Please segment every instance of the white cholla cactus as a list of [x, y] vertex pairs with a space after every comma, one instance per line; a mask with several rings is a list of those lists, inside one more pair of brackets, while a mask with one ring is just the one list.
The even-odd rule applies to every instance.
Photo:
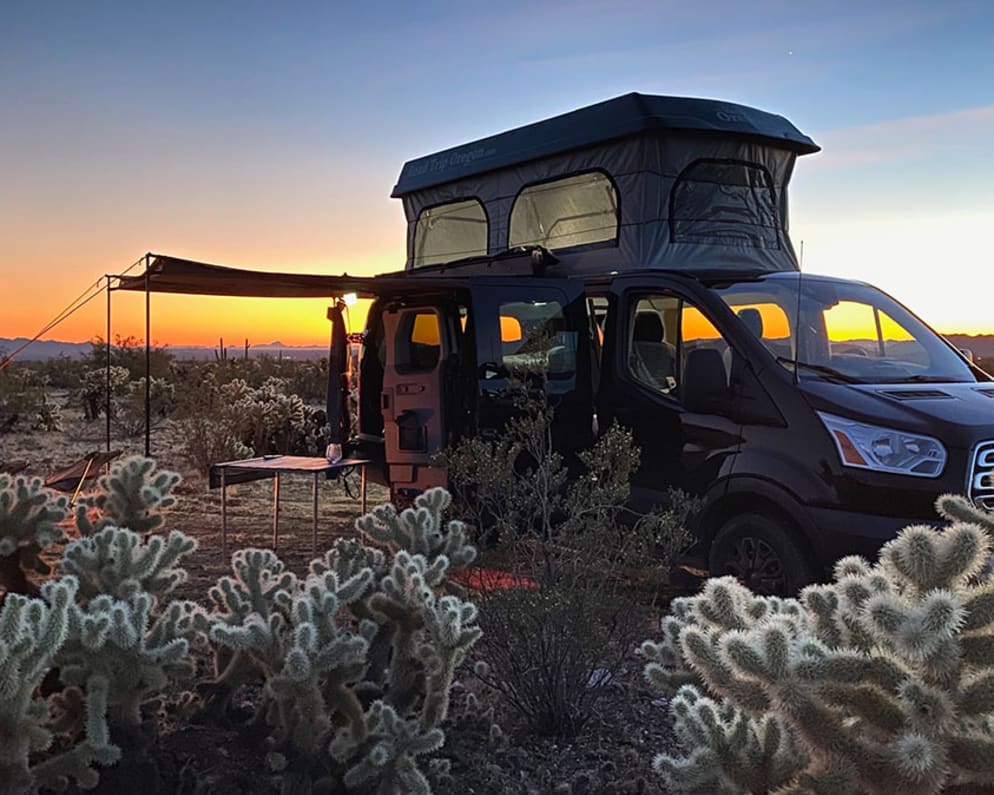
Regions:
[[451, 496], [445, 489], [435, 487], [415, 498], [415, 506], [398, 513], [392, 504], [383, 504], [356, 521], [356, 528], [372, 541], [408, 551], [412, 554], [419, 554], [432, 561], [441, 556], [446, 556], [450, 573], [461, 571], [470, 565], [476, 556], [476, 549], [470, 544], [464, 523], [454, 520], [445, 523], [443, 515], [452, 502]]
[[171, 531], [168, 536], [152, 535], [146, 541], [136, 532], [107, 525], [95, 534], [78, 539], [66, 546], [61, 564], [63, 572], [76, 576], [80, 584], [80, 596], [88, 599], [104, 593], [119, 599], [127, 599], [139, 592], [148, 592], [159, 600], [186, 580], [186, 571], [177, 564], [197, 548], [197, 541], [177, 530]]
[[956, 521], [944, 530], [912, 525], [883, 547], [877, 565], [852, 556], [837, 562], [833, 584], [806, 588], [797, 601], [756, 596], [729, 577], [711, 581], [700, 596], [675, 601], [673, 614], [664, 621], [664, 640], [643, 645], [648, 680], [668, 694], [682, 684], [671, 704], [671, 716], [688, 756], [659, 755], [654, 765], [673, 792], [937, 793], [950, 786], [994, 785], [994, 580], [980, 576], [991, 551], [991, 538], [964, 499], [945, 497], [937, 505], [946, 518], [973, 518], [975, 523]]
[[93, 788], [99, 779], [93, 764], [110, 765], [119, 759], [119, 750], [110, 744], [101, 699], [107, 697], [107, 680], [95, 683], [93, 701], [95, 708], [87, 718], [84, 737], [73, 746], [32, 764], [32, 757], [50, 750], [53, 737], [47, 725], [50, 715], [50, 703], [36, 693], [38, 688], [70, 633], [70, 620], [77, 584], [72, 576], [43, 585], [43, 600], [11, 594], [0, 609], [0, 739], [0, 795], [22, 795], [43, 789], [63, 789], [70, 777], [82, 788]]
[[374, 738], [363, 754], [356, 754], [357, 748], [348, 732], [341, 732], [332, 743], [331, 754], [341, 761], [358, 759], [344, 774], [344, 783], [352, 791], [362, 791], [366, 788], [391, 795], [428, 795], [432, 792], [429, 782], [417, 765], [417, 757], [441, 748], [445, 738], [444, 732], [438, 727], [426, 728], [420, 720], [404, 719], [389, 705], [376, 700], [363, 717], [365, 736]]
[[[172, 492], [182, 479], [178, 473], [166, 470], [156, 471], [156, 461], [138, 455], [114, 463], [107, 475], [102, 476], [98, 481], [100, 494], [81, 500], [76, 512], [76, 522], [82, 536], [91, 535], [108, 526], [127, 528], [141, 535], [157, 529], [165, 521], [162, 512], [172, 507], [177, 502]], [[98, 516], [96, 521], [91, 520], [90, 511], [95, 511]]]
[[209, 637], [217, 644], [230, 649], [256, 669], [265, 681], [265, 714], [273, 730], [272, 740], [277, 748], [291, 747], [308, 755], [316, 755], [336, 713], [347, 720], [355, 733], [362, 732], [362, 706], [349, 687], [362, 676], [368, 642], [367, 637], [375, 627], [369, 624], [355, 631], [341, 621], [340, 609], [363, 596], [372, 583], [372, 571], [364, 568], [342, 583], [332, 570], [300, 581], [295, 575], [283, 571], [283, 563], [269, 550], [247, 549], [233, 554], [234, 577], [225, 577], [209, 592], [215, 608]]
[[139, 592], [123, 600], [104, 594], [91, 599], [84, 608], [76, 604], [70, 612], [69, 634], [57, 658], [62, 682], [82, 689], [85, 693], [88, 714], [93, 709], [91, 687], [95, 679], [112, 683], [105, 704], [112, 727], [136, 732], [142, 723], [141, 707], [150, 697], [164, 688], [171, 680], [189, 678], [195, 670], [189, 652], [191, 644], [199, 643], [207, 628], [206, 614], [193, 602], [173, 601], [159, 616], [153, 616], [154, 599], [150, 594]]
[[377, 528], [382, 550], [343, 540], [312, 564], [304, 580], [287, 571], [273, 552], [254, 549], [238, 551], [232, 557], [233, 576], [223, 578], [212, 591], [212, 641], [229, 655], [218, 683], [233, 688], [253, 674], [264, 679], [264, 715], [271, 728], [272, 749], [296, 760], [292, 771], [309, 770], [310, 785], [359, 787], [385, 793], [430, 792], [427, 781], [414, 757], [440, 748], [445, 736], [439, 727], [446, 717], [454, 670], [480, 636], [475, 606], [456, 596], [442, 596], [450, 563], [447, 552], [467, 564], [475, 554], [460, 523], [440, 523], [449, 495], [429, 492], [420, 505], [399, 515], [390, 505], [377, 509], [376, 515], [360, 518], [356, 525]]
[[42, 550], [65, 538], [60, 524], [68, 515], [68, 499], [44, 487], [40, 478], [13, 477], [6, 474], [0, 474], [0, 591], [23, 593], [32, 590], [26, 574], [33, 571], [44, 575], [50, 573], [50, 567], [39, 556]]

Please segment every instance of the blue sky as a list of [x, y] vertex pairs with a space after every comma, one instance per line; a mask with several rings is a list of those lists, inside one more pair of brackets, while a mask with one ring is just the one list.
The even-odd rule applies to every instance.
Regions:
[[[117, 271], [148, 249], [252, 267], [368, 272], [398, 267], [403, 261], [403, 215], [388, 195], [404, 160], [629, 91], [716, 97], [784, 114], [825, 149], [797, 162], [790, 215], [795, 243], [805, 240], [805, 270], [863, 278], [889, 290], [941, 329], [993, 330], [994, 259], [988, 241], [994, 220], [994, 2], [901, 3], [671, 2], [463, 3], [7, 3], [0, 21], [0, 264], [17, 309], [0, 322], [0, 335], [28, 334], [101, 273]], [[68, 335], [85, 338], [101, 329], [97, 311]], [[162, 299], [161, 322], [180, 324], [168, 299]], [[325, 330], [320, 316], [313, 326], [319, 340]], [[46, 292], [39, 298], [38, 277], [44, 273]]]

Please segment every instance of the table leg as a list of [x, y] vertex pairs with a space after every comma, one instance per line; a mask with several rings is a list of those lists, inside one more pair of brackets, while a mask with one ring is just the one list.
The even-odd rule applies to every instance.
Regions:
[[276, 552], [278, 547], [278, 533], [279, 511], [280, 485], [280, 473], [276, 472], [274, 476], [274, 494], [273, 517], [273, 551]]
[[366, 468], [366, 464], [360, 464], [360, 483], [361, 505], [361, 514], [364, 515], [367, 513], [367, 489]]
[[313, 512], [312, 516], [313, 520], [312, 531], [312, 545], [313, 555], [317, 557], [318, 517], [318, 502], [319, 480], [319, 473], [315, 471], [313, 482]]
[[220, 472], [221, 498], [222, 520], [222, 551], [223, 555], [227, 560], [227, 493], [226, 470], [221, 467]]

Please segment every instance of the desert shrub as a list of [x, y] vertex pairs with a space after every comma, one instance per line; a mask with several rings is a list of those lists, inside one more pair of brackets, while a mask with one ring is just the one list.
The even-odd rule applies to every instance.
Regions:
[[11, 364], [0, 371], [0, 433], [5, 433], [20, 429], [54, 431], [61, 430], [61, 412], [57, 404], [49, 393], [47, 377], [29, 367]]
[[692, 793], [799, 792], [894, 793], [974, 792], [994, 784], [994, 583], [985, 567], [990, 551], [994, 518], [958, 497], [945, 496], [936, 504], [940, 514], [953, 522], [944, 529], [911, 525], [883, 547], [876, 565], [854, 556], [837, 562], [832, 584], [808, 586], [796, 600], [756, 596], [729, 577], [709, 581], [701, 595], [674, 600], [670, 615], [662, 621], [663, 639], [643, 644], [648, 680], [672, 698], [670, 710], [685, 755], [660, 754], [653, 763], [671, 791]]
[[[232, 556], [233, 575], [223, 578], [210, 594], [213, 605], [211, 638], [218, 647], [221, 673], [217, 687], [229, 691], [256, 677], [264, 682], [259, 717], [269, 728], [268, 746], [271, 765], [280, 772], [284, 791], [431, 792], [418, 758], [442, 747], [451, 683], [457, 666], [480, 636], [474, 605], [444, 591], [449, 573], [463, 568], [476, 556], [461, 523], [443, 521], [450, 497], [442, 489], [433, 489], [417, 498], [415, 507], [398, 514], [392, 506], [382, 506], [356, 522], [367, 544], [342, 540], [322, 557], [311, 562], [306, 578], [291, 573], [271, 550], [243, 549]], [[446, 768], [442, 760], [432, 760], [428, 769], [437, 773]]]
[[216, 373], [217, 380], [221, 383], [241, 379], [254, 388], [262, 387], [270, 378], [277, 378], [286, 382], [286, 392], [299, 396], [307, 404], [323, 404], [326, 398], [327, 386], [327, 358], [316, 360], [305, 360], [286, 358], [278, 358], [267, 354], [246, 359], [242, 358], [230, 358], [207, 366]]
[[[145, 376], [131, 381], [127, 368], [113, 365], [110, 369], [110, 408], [112, 424], [116, 433], [128, 437], [141, 434], [145, 428]], [[108, 384], [106, 368], [86, 370], [83, 376], [80, 389], [85, 418], [92, 421], [106, 413]], [[175, 407], [175, 389], [172, 383], [164, 378], [152, 376], [150, 383], [148, 420], [154, 427], [172, 414]]]
[[[146, 370], [146, 365], [144, 341], [136, 337], [116, 335], [114, 343], [110, 345], [110, 363], [112, 367], [121, 367], [128, 371], [127, 381], [136, 381], [144, 377]], [[169, 376], [172, 364], [175, 360], [168, 348], [153, 345], [149, 353], [149, 370], [152, 377], [165, 378]], [[102, 369], [107, 365], [107, 342], [97, 335], [91, 342], [91, 349], [83, 361], [87, 370]]]
[[[95, 420], [106, 412], [108, 388], [108, 375], [105, 367], [86, 370], [83, 375], [80, 390], [81, 401], [83, 405], [85, 418], [90, 421]], [[128, 392], [129, 373], [126, 368], [113, 365], [110, 369], [109, 389], [111, 398], [111, 412], [114, 413], [114, 402], [119, 400]]]
[[221, 369], [212, 368], [205, 371], [203, 377], [181, 396], [177, 416], [183, 439], [183, 454], [205, 474], [213, 463], [269, 453], [315, 455], [324, 453], [327, 431], [324, 411], [307, 405], [297, 395], [289, 393], [286, 381], [272, 377], [256, 389], [240, 378], [226, 383], [219, 380]]
[[86, 364], [82, 359], [72, 358], [64, 354], [60, 354], [47, 360], [35, 364], [34, 368], [45, 377], [50, 385], [56, 389], [74, 391], [78, 390], [81, 384], [84, 373], [88, 369]]
[[543, 400], [527, 396], [519, 401], [520, 411], [498, 440], [465, 439], [438, 457], [461, 504], [478, 528], [485, 527], [496, 540], [494, 556], [510, 574], [510, 585], [487, 582], [488, 571], [480, 572], [482, 590], [479, 596], [486, 662], [476, 667], [479, 678], [502, 695], [536, 732], [570, 735], [580, 730], [601, 695], [644, 630], [645, 594], [632, 587], [626, 576], [632, 566], [648, 573], [654, 583], [666, 575], [674, 555], [688, 543], [684, 522], [695, 505], [686, 494], [674, 493], [671, 509], [638, 516], [624, 506], [640, 456], [629, 432], [614, 424], [588, 450], [580, 453], [573, 472], [552, 444], [552, 411]]

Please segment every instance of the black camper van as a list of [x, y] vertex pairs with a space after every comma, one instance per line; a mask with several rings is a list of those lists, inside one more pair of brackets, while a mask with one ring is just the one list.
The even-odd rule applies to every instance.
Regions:
[[[396, 492], [414, 493], [445, 481], [430, 460], [441, 449], [464, 434], [497, 435], [513, 410], [505, 391], [510, 377], [537, 369], [556, 412], [559, 445], [580, 448], [615, 419], [632, 430], [643, 455], [631, 498], [643, 507], [664, 503], [670, 485], [693, 490], [707, 499], [695, 527], [699, 541], [691, 553], [714, 574], [734, 574], [759, 591], [786, 594], [823, 575], [839, 555], [873, 552], [904, 525], [935, 520], [933, 502], [941, 492], [966, 492], [979, 506], [994, 509], [994, 381], [896, 300], [867, 284], [801, 273], [787, 231], [787, 188], [796, 158], [819, 148], [784, 118], [726, 102], [632, 94], [407, 163], [392, 194], [402, 199], [408, 221], [406, 270], [377, 278], [340, 278], [340, 288], [373, 298], [360, 361], [359, 436], [342, 442], [379, 463], [376, 475]], [[341, 316], [331, 312], [338, 339], [345, 339]]]

